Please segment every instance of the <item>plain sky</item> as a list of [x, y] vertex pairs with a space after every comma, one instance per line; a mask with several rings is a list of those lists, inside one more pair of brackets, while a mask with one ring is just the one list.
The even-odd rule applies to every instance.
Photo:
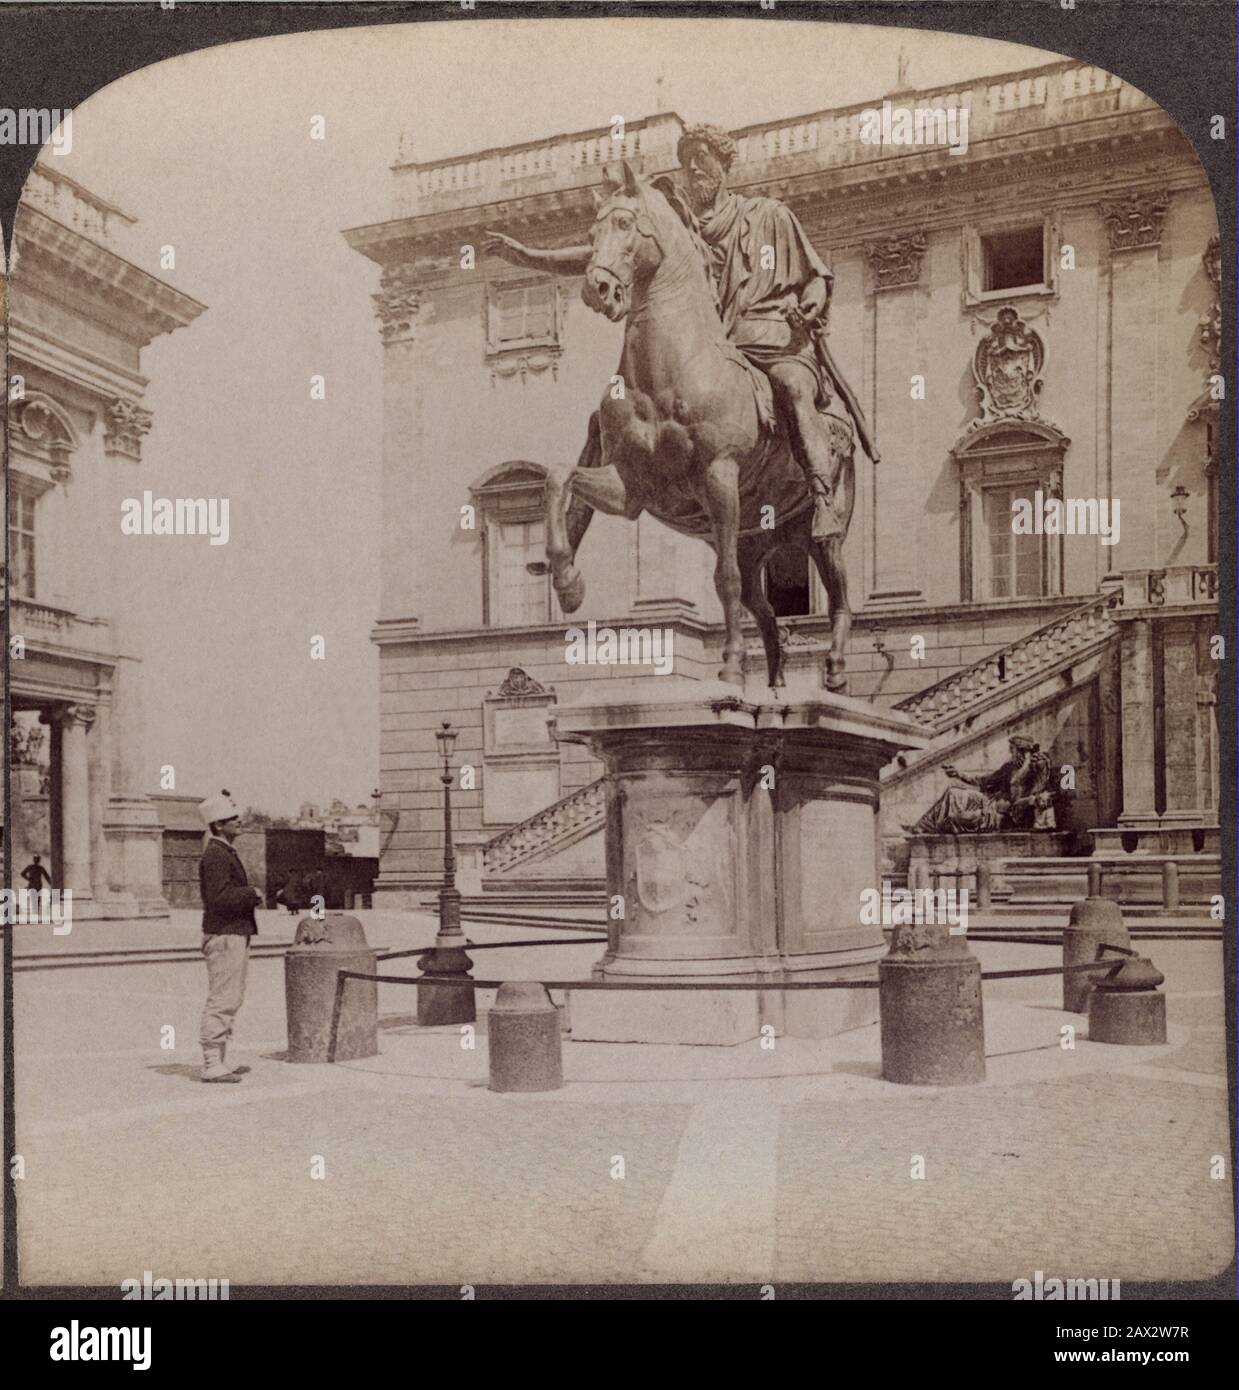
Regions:
[[[176, 58], [122, 78], [75, 110], [72, 153], [55, 165], [136, 217], [130, 258], [209, 306], [195, 324], [153, 342], [143, 358], [155, 420], [134, 485], [163, 497], [228, 497], [232, 537], [224, 547], [189, 538], [134, 538], [144, 546], [147, 746], [151, 790], [164, 763], [176, 767], [177, 791], [204, 794], [225, 785], [243, 802], [279, 814], [308, 801], [365, 800], [378, 780], [378, 659], [368, 635], [378, 611], [382, 351], [370, 300], [378, 268], [349, 249], [340, 230], [390, 217], [390, 172], [402, 131], [419, 161], [607, 125], [616, 113], [635, 120], [660, 108], [731, 127], [880, 98], [895, 85], [901, 47], [912, 86], [923, 88], [1035, 65], [1048, 55], [1013, 45], [910, 30], [755, 20], [480, 20], [349, 29], [254, 40]], [[309, 381], [316, 372], [326, 378], [326, 400], [310, 400]], [[159, 269], [162, 246], [175, 247], [175, 270]], [[326, 638], [326, 660], [310, 659], [315, 635]], [[324, 117], [326, 139], [309, 138], [313, 116]]]

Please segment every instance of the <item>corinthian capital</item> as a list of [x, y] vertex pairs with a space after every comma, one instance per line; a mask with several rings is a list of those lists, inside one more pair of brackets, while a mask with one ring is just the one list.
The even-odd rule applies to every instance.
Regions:
[[893, 236], [883, 241], [870, 243], [865, 247], [876, 290], [916, 285], [920, 278], [921, 261], [926, 249], [926, 238], [923, 231], [904, 236]]
[[118, 455], [136, 460], [140, 459], [141, 440], [150, 429], [153, 418], [152, 412], [131, 399], [122, 397], [112, 401], [106, 408], [104, 422], [105, 452], [110, 456]]
[[412, 266], [398, 263], [384, 267], [380, 281], [380, 292], [371, 297], [380, 323], [380, 330], [384, 343], [406, 341], [412, 338], [421, 301]]
[[1099, 210], [1109, 232], [1111, 252], [1117, 252], [1159, 246], [1164, 216], [1169, 208], [1170, 196], [1165, 189], [1153, 192], [1134, 192], [1120, 199], [1101, 203]]

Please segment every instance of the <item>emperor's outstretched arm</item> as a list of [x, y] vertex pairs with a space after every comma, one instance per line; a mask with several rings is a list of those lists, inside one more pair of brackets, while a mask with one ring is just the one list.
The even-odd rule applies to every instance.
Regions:
[[542, 269], [559, 274], [584, 274], [594, 249], [589, 245], [555, 249], [543, 249], [527, 247], [513, 239], [497, 233], [492, 233], [487, 237], [485, 249], [514, 263], [536, 269]]

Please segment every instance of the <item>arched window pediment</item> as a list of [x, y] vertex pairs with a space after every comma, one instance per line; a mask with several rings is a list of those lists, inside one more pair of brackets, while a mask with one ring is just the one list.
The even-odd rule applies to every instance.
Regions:
[[68, 481], [70, 474], [70, 457], [79, 445], [79, 434], [66, 410], [51, 397], [41, 392], [31, 391], [9, 404], [11, 426], [9, 437], [15, 453], [30, 461], [43, 463], [49, 469], [43, 480], [45, 486]]

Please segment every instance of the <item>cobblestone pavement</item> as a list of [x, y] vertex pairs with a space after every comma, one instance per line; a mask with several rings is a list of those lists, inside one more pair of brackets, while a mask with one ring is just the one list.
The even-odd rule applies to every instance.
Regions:
[[[1059, 1050], [1058, 979], [1003, 981], [987, 986], [991, 1079], [981, 1088], [896, 1088], [877, 1078], [874, 1028], [821, 1044], [781, 1039], [774, 1056], [742, 1048], [617, 1048], [568, 1043], [566, 1089], [545, 1097], [491, 1094], [485, 1087], [485, 1039], [469, 1054], [453, 1029], [431, 1037], [412, 1026], [412, 990], [380, 987], [381, 1057], [341, 1067], [284, 1064], [283, 971], [279, 960], [255, 961], [235, 1049], [255, 1069], [240, 1086], [204, 1087], [197, 1080], [196, 1030], [205, 972], [194, 963], [30, 971], [16, 977], [22, 1282], [115, 1284], [144, 1273], [259, 1283], [701, 1282], [1010, 1280], [1034, 1275], [1136, 1279], [1207, 1278], [1233, 1258], [1220, 948], [1216, 943], [1153, 943], [1169, 996], [1170, 1048]], [[596, 945], [482, 954], [487, 976], [583, 975]], [[1053, 962], [1045, 948], [977, 945], [986, 969]], [[176, 1029], [174, 1050], [159, 1046], [166, 1024]]]

